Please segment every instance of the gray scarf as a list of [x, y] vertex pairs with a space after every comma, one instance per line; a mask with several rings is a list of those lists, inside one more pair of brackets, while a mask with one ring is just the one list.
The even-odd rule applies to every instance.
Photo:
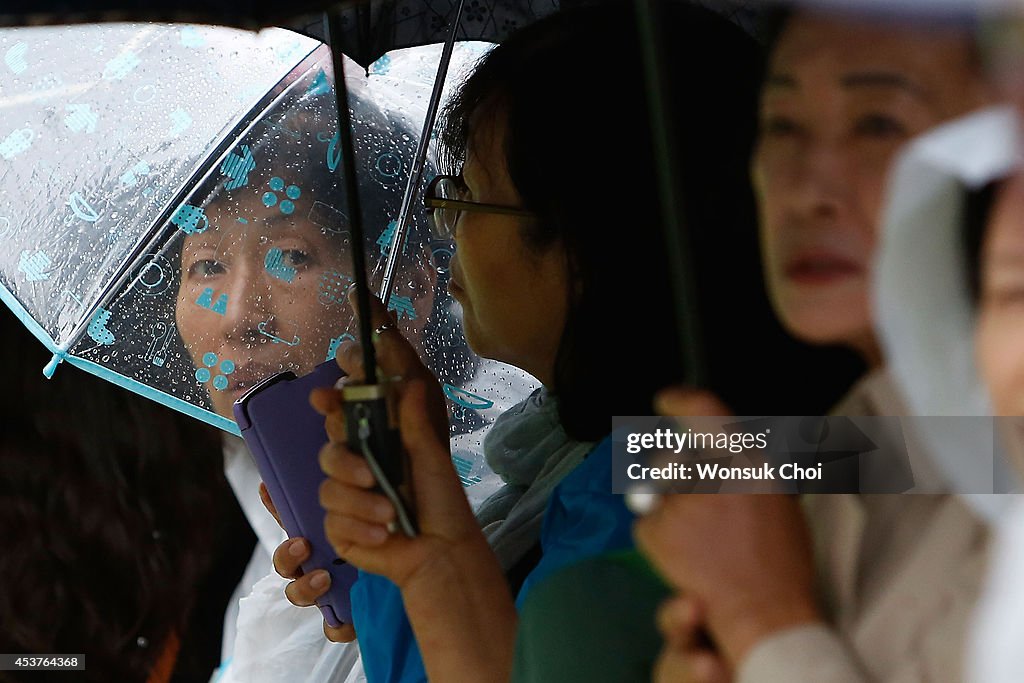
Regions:
[[544, 513], [554, 487], [583, 460], [595, 443], [571, 440], [559, 423], [556, 400], [542, 387], [525, 400], [502, 414], [494, 423], [483, 442], [483, 450], [488, 464], [507, 484], [484, 501], [477, 512], [478, 519], [504, 570], [509, 571], [539, 540]]

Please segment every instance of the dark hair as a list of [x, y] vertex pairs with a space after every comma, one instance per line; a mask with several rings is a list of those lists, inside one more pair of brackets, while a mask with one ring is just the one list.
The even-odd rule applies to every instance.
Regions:
[[8, 372], [2, 400], [3, 425], [0, 429], [0, 535], [7, 547], [0, 555], [0, 624], [0, 651], [34, 653], [86, 653], [86, 681], [145, 681], [172, 632], [183, 639], [199, 581], [207, 571], [220, 500], [228, 498], [218, 432], [71, 367], [61, 367], [49, 383], [40, 373], [49, 356], [12, 315], [0, 313], [0, 363]]
[[994, 203], [1002, 181], [993, 181], [981, 187], [967, 191], [964, 197], [962, 242], [968, 290], [972, 302], [978, 304], [981, 294], [981, 251]]
[[[564, 245], [580, 296], [568, 296], [568, 313], [557, 356], [553, 391], [559, 398], [560, 419], [567, 432], [576, 439], [595, 440], [610, 431], [610, 415], [650, 415], [652, 394], [661, 387], [684, 381], [661, 227], [662, 220], [639, 42], [630, 4], [618, 4], [564, 11], [518, 32], [487, 55], [445, 111], [441, 140], [446, 166], [457, 168], [463, 163], [474, 125], [507, 116], [504, 146], [509, 174], [524, 204], [540, 218], [524, 229], [524, 241], [538, 247], [558, 241]], [[709, 10], [676, 2], [664, 4], [664, 24], [674, 27], [663, 58], [685, 192], [685, 222], [690, 234], [710, 386], [743, 415], [802, 408], [822, 412], [854, 376], [849, 367], [827, 375], [831, 380], [790, 395], [778, 385], [801, 385], [791, 367], [809, 351], [784, 334], [770, 311], [762, 282], [748, 167], [754, 134], [760, 63], [756, 45], [744, 32]]]

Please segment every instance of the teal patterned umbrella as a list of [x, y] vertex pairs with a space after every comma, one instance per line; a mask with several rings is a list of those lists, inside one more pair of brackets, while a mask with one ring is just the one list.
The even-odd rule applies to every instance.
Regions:
[[[470, 433], [525, 396], [533, 382], [520, 373], [474, 357], [467, 349], [445, 285], [452, 244], [432, 241], [418, 211], [406, 242], [394, 244], [395, 225], [441, 46], [398, 51], [376, 61], [369, 70], [346, 69], [365, 242], [352, 245], [348, 201], [338, 172], [341, 159], [330, 53], [322, 43], [290, 31], [271, 29], [258, 34], [218, 27], [112, 24], [0, 30], [0, 241], [0, 297], [55, 355], [47, 374], [64, 361], [236, 434], [229, 406], [239, 394], [266, 375], [288, 369], [303, 375], [357, 335], [344, 294], [352, 280], [351, 251], [362, 248], [377, 288], [390, 251], [401, 250], [388, 304], [423, 357], [446, 386], [456, 433]], [[468, 483], [487, 477], [476, 454], [478, 443], [467, 440], [459, 464]], [[459, 44], [454, 67], [477, 59], [486, 45]]]

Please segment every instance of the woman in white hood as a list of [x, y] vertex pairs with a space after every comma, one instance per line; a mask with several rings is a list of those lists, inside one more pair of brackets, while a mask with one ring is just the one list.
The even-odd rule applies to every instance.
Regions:
[[878, 269], [877, 305], [880, 327], [891, 367], [916, 414], [961, 415], [962, 419], [923, 422], [921, 433], [949, 480], [999, 530], [985, 592], [976, 615], [963, 679], [987, 683], [1009, 683], [1024, 680], [1024, 662], [1019, 645], [1024, 640], [1023, 599], [1019, 576], [1024, 567], [1024, 506], [1018, 497], [990, 493], [1017, 489], [1022, 461], [1014, 457], [1015, 474], [1003, 453], [1021, 451], [1024, 435], [1011, 417], [1024, 414], [1023, 347], [1021, 342], [1024, 302], [1024, 177], [1020, 172], [1021, 128], [1016, 114], [1007, 108], [980, 113], [934, 131], [907, 151], [893, 176], [884, 242]]

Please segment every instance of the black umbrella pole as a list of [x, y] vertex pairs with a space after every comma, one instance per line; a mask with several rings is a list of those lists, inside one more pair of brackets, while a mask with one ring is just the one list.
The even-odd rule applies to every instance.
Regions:
[[417, 533], [409, 462], [403, 451], [394, 406], [395, 395], [387, 383], [379, 384], [373, 338], [363, 234], [363, 221], [356, 174], [353, 133], [348, 105], [348, 93], [345, 81], [343, 58], [338, 42], [341, 32], [338, 16], [331, 11], [328, 15], [328, 31], [334, 69], [338, 116], [339, 138], [342, 148], [342, 171], [349, 201], [350, 227], [360, 335], [362, 342], [365, 379], [363, 384], [350, 384], [342, 387], [342, 395], [348, 448], [362, 454], [377, 482], [376, 490], [384, 494], [394, 505], [398, 519], [393, 529], [414, 537]]
[[356, 173], [353, 133], [348, 103], [348, 96], [344, 70], [343, 57], [338, 41], [342, 31], [337, 12], [328, 11], [329, 40], [335, 77], [335, 91], [338, 114], [338, 130], [342, 153], [341, 166], [349, 211], [349, 228], [352, 242], [353, 270], [357, 301], [357, 311], [365, 374], [365, 384], [377, 384], [377, 371], [375, 350], [372, 341], [373, 332], [365, 254], [363, 249], [364, 239], [362, 213]]
[[680, 342], [686, 381], [693, 387], [706, 387], [706, 373], [693, 267], [692, 247], [686, 223], [682, 194], [683, 184], [677, 163], [679, 153], [671, 125], [672, 120], [663, 69], [664, 62], [660, 26], [656, 16], [657, 0], [635, 0], [636, 17], [644, 68], [658, 183], [663, 213], [662, 225], [674, 299], [676, 304], [676, 324]]

